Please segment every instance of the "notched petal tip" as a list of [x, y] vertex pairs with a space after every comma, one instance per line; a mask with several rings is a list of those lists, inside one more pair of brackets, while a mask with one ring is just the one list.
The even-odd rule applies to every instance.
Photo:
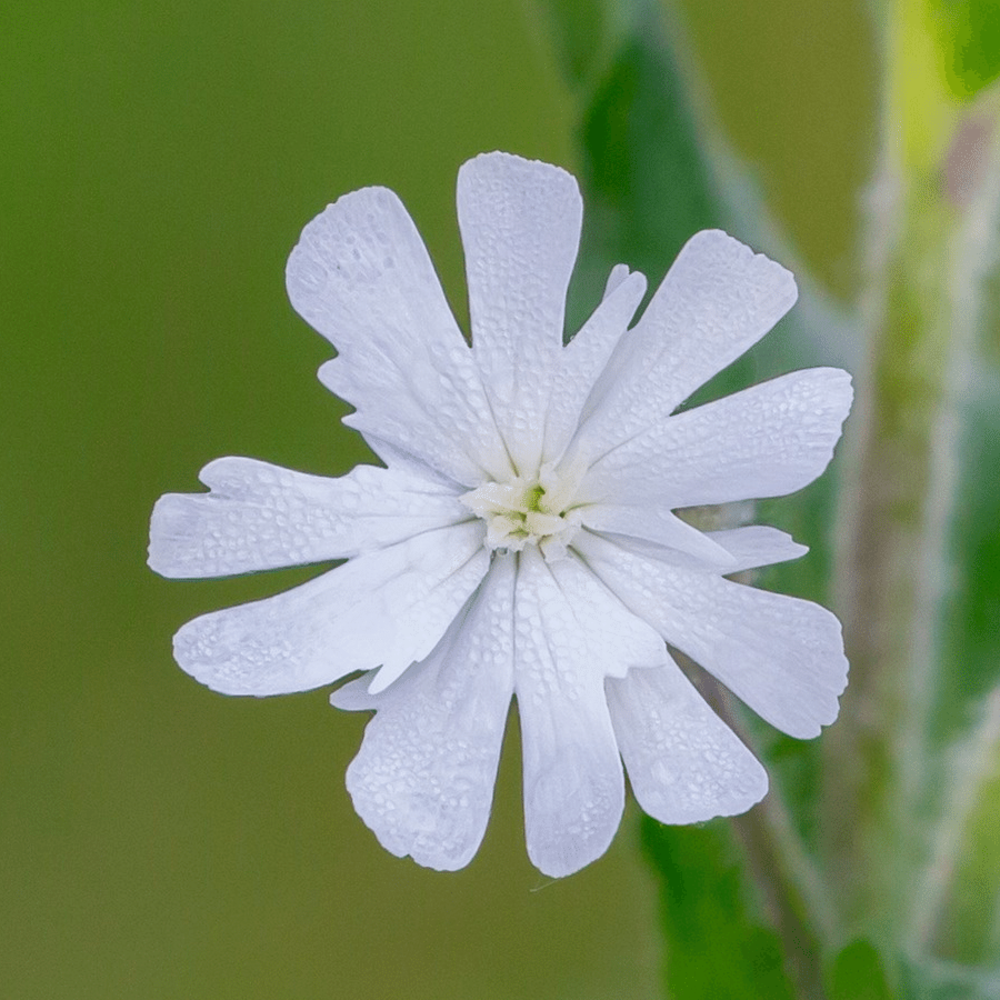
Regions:
[[408, 658], [407, 659], [384, 663], [374, 672], [367, 689], [370, 696], [375, 696], [385, 691], [413, 665], [414, 661]]
[[268, 671], [270, 653], [249, 637], [245, 641], [237, 629], [233, 629], [224, 611], [205, 614], [188, 622], [178, 630], [173, 639], [174, 659], [183, 671], [201, 684], [218, 693], [233, 696], [249, 696], [260, 697], [291, 693], [317, 686], [311, 683], [305, 687], [279, 682]]
[[[348, 766], [345, 782], [355, 812], [373, 834], [381, 847], [394, 856], [401, 859], [409, 858], [422, 867], [437, 871], [458, 871], [468, 866], [478, 851], [479, 841], [471, 845], [463, 844], [461, 849], [450, 851], [435, 841], [434, 837], [419, 831], [419, 823], [408, 825], [404, 822], [392, 823], [386, 816], [394, 811], [391, 803], [380, 809], [374, 805], [370, 792], [356, 776], [356, 771], [353, 763]], [[428, 819], [428, 823], [433, 824], [433, 820]]]
[[147, 565], [156, 573], [168, 579], [189, 579], [198, 578], [199, 574], [191, 570], [179, 556], [192, 532], [192, 515], [187, 505], [187, 496], [183, 494], [169, 493], [160, 497], [154, 505], [151, 516], [149, 540], [147, 551]]
[[349, 215], [370, 205], [389, 212], [408, 214], [396, 192], [383, 186], [374, 185], [361, 188], [343, 195], [328, 205], [304, 226], [298, 241], [290, 253], [286, 266], [286, 283], [294, 307], [296, 298], [292, 291], [315, 294], [324, 289], [328, 266], [337, 267], [340, 241], [331, 239], [331, 234], [340, 226], [341, 216]]
[[258, 469], [276, 468], [268, 464], [249, 459], [227, 456], [212, 460], [201, 469], [198, 475], [199, 481], [210, 489], [208, 493], [167, 493], [160, 497], [154, 505], [151, 517], [147, 564], [160, 575], [170, 579], [200, 579], [208, 576], [233, 575], [254, 569], [234, 569], [229, 573], [213, 572], [201, 562], [191, 559], [207, 529], [204, 503], [211, 497], [221, 499], [230, 498], [240, 495], [243, 478], [235, 473], [244, 470], [248, 464]]
[[[740, 794], [734, 794], [727, 805], [720, 806], [718, 815], [723, 817], [742, 815], [761, 802], [767, 795], [769, 791], [769, 775], [764, 765], [757, 761], [758, 766], [755, 773], [756, 783], [751, 782]], [[710, 816], [705, 819], [715, 818]]]
[[[618, 287], [634, 273], [639, 275], [639, 272], [631, 272], [628, 266], [620, 262], [614, 266], [609, 274], [605, 287], [603, 295], [604, 299], [608, 298]], [[641, 276], [644, 282], [646, 277]]]
[[677, 814], [665, 820], [656, 815], [655, 807], [647, 808], [641, 801], [640, 804], [648, 814], [670, 825], [687, 825], [707, 822], [714, 819], [741, 816], [763, 801], [769, 790], [769, 776], [763, 765], [748, 751], [748, 755], [753, 760], [753, 764], [742, 777], [740, 785], [727, 790], [702, 808], [691, 808], [686, 812]]
[[761, 285], [769, 288], [771, 301], [784, 304], [784, 311], [789, 310], [798, 299], [798, 288], [793, 272], [764, 254], [754, 251], [751, 247], [720, 229], [701, 230], [692, 236], [682, 249], [680, 256], [689, 255], [689, 264], [703, 264], [706, 268], [719, 267], [728, 272], [735, 268], [749, 277], [759, 274]]
[[798, 739], [813, 739], [821, 735], [822, 729], [836, 722], [840, 711], [840, 700], [848, 685], [850, 664], [844, 651], [841, 622], [831, 611], [813, 602], [800, 599], [791, 599], [810, 609], [813, 616], [812, 627], [804, 630], [807, 642], [813, 646], [814, 668], [820, 668], [813, 691], [791, 715], [774, 721], [761, 711], [762, 716], [786, 734]]
[[851, 374], [843, 369], [831, 367], [821, 367], [813, 370], [826, 376], [831, 406], [837, 412], [841, 414], [840, 419], [841, 425], [849, 414], [853, 404], [854, 396], [853, 378]]
[[707, 821], [715, 817], [741, 814], [754, 805], [766, 794], [769, 779], [762, 765], [725, 722], [716, 715], [675, 663], [669, 662], [659, 669], [630, 671], [624, 679], [606, 681], [606, 690], [616, 736], [636, 800], [647, 814], [665, 824], [680, 825]]
[[479, 849], [484, 831], [476, 829], [471, 835], [466, 829], [461, 809], [455, 816], [451, 815], [443, 792], [437, 797], [420, 788], [419, 778], [415, 782], [406, 771], [394, 776], [381, 772], [378, 760], [366, 756], [364, 746], [346, 770], [345, 785], [356, 813], [375, 836], [381, 847], [396, 857], [409, 858], [422, 867], [437, 871], [457, 871], [468, 866]]
[[727, 550], [735, 561], [735, 566], [726, 571], [724, 575], [756, 569], [799, 559], [808, 553], [809, 547], [795, 541], [788, 533], [772, 527], [763, 525], [749, 525], [743, 527], [710, 532], [710, 538]]
[[491, 172], [495, 175], [506, 174], [512, 177], [518, 175], [527, 176], [533, 173], [538, 176], [557, 177], [563, 182], [570, 184], [579, 194], [579, 186], [575, 177], [561, 166], [499, 150], [495, 150], [476, 155], [463, 163], [458, 172], [460, 188], [464, 178], [469, 179], [470, 175], [480, 172]]
[[245, 480], [248, 474], [253, 474], [265, 468], [281, 471], [278, 467], [256, 459], [230, 455], [218, 457], [206, 463], [198, 473], [198, 480], [213, 492], [227, 496], [239, 495], [245, 488]]
[[369, 674], [366, 672], [355, 678], [346, 682], [332, 692], [329, 697], [330, 704], [335, 708], [346, 711], [371, 711], [378, 707], [379, 699], [371, 695], [369, 691]]

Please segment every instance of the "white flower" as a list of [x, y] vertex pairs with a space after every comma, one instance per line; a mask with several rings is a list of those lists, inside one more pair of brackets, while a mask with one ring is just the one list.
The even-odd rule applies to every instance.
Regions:
[[687, 396], [761, 338], [797, 298], [792, 274], [717, 230], [690, 239], [635, 325], [627, 329], [647, 287], [643, 275], [614, 267], [599, 307], [570, 342], [563, 344], [564, 303], [579, 244], [582, 205], [575, 179], [557, 167], [495, 152], [466, 162], [458, 177], [458, 214], [466, 259], [473, 346], [456, 325], [418, 232], [399, 199], [388, 189], [367, 188], [342, 197], [307, 226], [287, 265], [288, 291], [296, 310], [340, 352], [319, 370], [320, 381], [357, 409], [345, 422], [359, 430], [387, 468], [360, 466], [339, 480], [306, 475], [247, 458], [219, 458], [200, 473], [210, 493], [161, 497], [153, 513], [149, 565], [167, 577], [212, 577], [339, 559], [348, 561], [288, 593], [193, 619], [175, 637], [175, 659], [193, 677], [221, 693], [263, 696], [311, 689], [365, 671], [331, 695], [338, 708], [376, 710], [346, 780], [357, 811], [389, 851], [438, 869], [460, 869], [475, 855], [487, 823], [506, 716], [516, 695], [522, 737], [527, 848], [534, 865], [553, 877], [572, 873], [601, 855], [614, 837], [624, 804], [623, 761], [642, 809], [664, 823], [688, 823], [745, 811], [767, 792], [765, 770], [698, 694], [668, 654], [666, 642], [690, 656], [772, 725], [795, 737], [810, 738], [835, 719], [847, 672], [837, 618], [816, 604], [730, 582], [727, 574], [799, 557], [807, 550], [776, 529], [760, 526], [702, 533], [675, 516], [673, 509], [789, 494], [815, 479], [828, 464], [852, 399], [849, 375], [830, 367], [799, 371], [673, 416]]

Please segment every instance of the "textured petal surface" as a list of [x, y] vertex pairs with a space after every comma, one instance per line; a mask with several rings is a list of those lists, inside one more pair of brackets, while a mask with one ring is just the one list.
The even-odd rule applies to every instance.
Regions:
[[566, 293], [578, 250], [582, 218], [582, 203], [575, 178], [557, 167], [502, 153], [489, 153], [470, 160], [460, 169], [458, 184], [458, 214], [466, 262], [473, 349], [496, 419], [519, 471], [534, 471], [540, 461], [544, 423], [552, 376], [562, 350]]
[[356, 408], [344, 422], [360, 431], [388, 468], [361, 467], [338, 479], [307, 475], [246, 458], [221, 458], [201, 471], [208, 493], [165, 495], [153, 510], [149, 563], [166, 577], [210, 577], [344, 558], [349, 562], [276, 597], [200, 616], [175, 635], [175, 659], [193, 677], [224, 694], [266, 695], [305, 690], [361, 673], [330, 696], [337, 708], [375, 711], [346, 779], [355, 807], [386, 849], [442, 871], [460, 869], [474, 857], [487, 826], [506, 719], [515, 696], [522, 734], [526, 844], [533, 864], [551, 876], [567, 876], [604, 854], [619, 826], [624, 800], [623, 759], [641, 806], [663, 823], [688, 823], [743, 812], [766, 794], [767, 773], [670, 658], [667, 643], [696, 660], [769, 722], [793, 736], [812, 737], [835, 718], [848, 673], [838, 621], [818, 605], [733, 583], [727, 575], [799, 557], [807, 550], [782, 532], [762, 525], [702, 533], [687, 523], [685, 508], [782, 495], [807, 485], [827, 467], [852, 400], [849, 375], [833, 368], [797, 372], [683, 413], [674, 412], [695, 390], [758, 341], [793, 304], [798, 293], [791, 273], [718, 230], [699, 233], [686, 244], [633, 329], [647, 280], [620, 264], [611, 271], [601, 304], [564, 347], [566, 297], [581, 236], [582, 204], [576, 180], [556, 166], [492, 152], [468, 161], [459, 172], [457, 198], [469, 293], [471, 346], [454, 320], [419, 232], [397, 196], [382, 187], [347, 194], [307, 225], [287, 264], [287, 287], [293, 305], [339, 352], [318, 372], [322, 383]]
[[342, 197], [307, 225], [289, 259], [286, 273], [289, 296], [298, 313], [337, 347], [340, 356], [322, 367], [320, 376], [325, 385], [357, 409], [345, 422], [361, 431], [378, 454], [381, 441], [461, 484], [476, 483], [486, 471], [493, 476], [506, 474], [510, 468], [469, 349], [452, 316], [421, 238], [397, 195], [383, 188], [367, 188]]
[[353, 671], [383, 666], [376, 680], [398, 676], [410, 664], [427, 656], [486, 572], [489, 557], [482, 545], [482, 524], [471, 522], [425, 533], [385, 549], [363, 555], [303, 585], [270, 598], [201, 616], [182, 627], [175, 637], [174, 654], [181, 667], [205, 685], [226, 694], [269, 695], [310, 689], [333, 681]]
[[560, 458], [572, 438], [589, 394], [637, 309], [646, 290], [646, 278], [639, 272], [630, 273], [622, 264], [612, 271], [603, 300], [585, 324], [564, 349], [553, 373], [550, 398], [545, 424], [544, 461], [555, 461]]
[[215, 577], [344, 558], [389, 545], [427, 530], [467, 520], [470, 514], [451, 492], [427, 479], [388, 469], [360, 465], [347, 475], [334, 479], [300, 473], [249, 458], [228, 457], [213, 461], [198, 474], [210, 493], [163, 495], [154, 507], [150, 536], [149, 565], [163, 576], [177, 578]]
[[657, 505], [674, 508], [784, 495], [811, 483], [828, 465], [853, 398], [849, 374], [838, 369], [816, 368], [792, 373], [669, 418], [612, 449], [592, 465], [582, 487], [588, 495], [632, 505]]
[[727, 550], [735, 561], [734, 565], [724, 571], [728, 574], [763, 567], [800, 558], [808, 552], [808, 547], [795, 542], [790, 535], [776, 528], [760, 525], [752, 525], [743, 527], [706, 533], [709, 538]]
[[709, 534], [700, 531], [678, 517], [665, 507], [649, 505], [645, 506], [600, 503], [582, 507], [582, 523], [593, 530], [624, 535], [690, 556], [702, 564], [727, 573], [736, 571], [736, 561], [732, 554]]
[[580, 438], [595, 455], [662, 420], [696, 389], [746, 351], [773, 327], [795, 302], [798, 290], [789, 271], [720, 231], [710, 230], [695, 234], [682, 249], [635, 328], [620, 343], [585, 409], [586, 426]]
[[[693, 547], [667, 546], [631, 535], [613, 534], [603, 536], [618, 546], [642, 556], [679, 566], [728, 576], [738, 573], [796, 559], [808, 552], [808, 548], [795, 542], [787, 533], [768, 526], [752, 525], [733, 529], [698, 533], [725, 555], [717, 558], [715, 549], [700, 553]], [[692, 532], [697, 530], [688, 526]]]
[[625, 609], [576, 559], [569, 558], [548, 565], [533, 546], [521, 553], [515, 595], [515, 686], [522, 735], [526, 834], [529, 857], [540, 870], [554, 877], [570, 874], [597, 858], [607, 849], [619, 825], [624, 799], [622, 768], [604, 691], [604, 675], [623, 676], [630, 667], [662, 664], [666, 657], [663, 643], [653, 630]]
[[765, 795], [768, 785], [766, 772], [759, 762], [709, 707], [674, 663], [656, 669], [630, 671], [626, 678], [607, 680], [608, 701], [615, 733], [635, 797], [646, 813], [667, 824], [684, 824], [743, 813]]
[[589, 533], [581, 533], [574, 543], [593, 570], [630, 610], [651, 624], [667, 642], [683, 651], [727, 686], [766, 721], [790, 735], [809, 739], [837, 717], [839, 697], [847, 683], [847, 662], [844, 655], [840, 624], [833, 614], [814, 603], [730, 582], [709, 572], [700, 572], [642, 556]]
[[348, 769], [346, 782], [356, 809], [387, 850], [400, 857], [410, 855], [420, 864], [444, 871], [464, 867], [476, 853], [487, 826], [504, 729], [513, 690], [513, 556], [496, 558], [485, 581], [426, 661], [413, 666], [392, 686], [377, 696], [367, 692], [367, 676], [354, 680], [333, 694], [331, 702], [341, 707], [375, 709], [377, 714], [367, 725], [361, 750]]

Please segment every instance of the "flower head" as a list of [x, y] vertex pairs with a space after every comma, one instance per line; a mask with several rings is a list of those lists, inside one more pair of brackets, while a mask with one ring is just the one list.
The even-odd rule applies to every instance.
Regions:
[[699, 407], [674, 413], [692, 392], [760, 339], [796, 300], [791, 273], [719, 231], [700, 232], [687, 243], [636, 323], [628, 328], [647, 288], [644, 277], [620, 265], [612, 270], [601, 304], [568, 344], [563, 342], [565, 298], [578, 249], [583, 205], [574, 178], [556, 167], [494, 152], [465, 163], [458, 178], [458, 208], [469, 288], [472, 346], [457, 327], [418, 232], [396, 195], [373, 187], [343, 196], [307, 226], [287, 265], [288, 290], [295, 309], [339, 351], [319, 371], [320, 381], [356, 408], [344, 422], [359, 430], [386, 467], [360, 466], [338, 480], [308, 475], [247, 458], [219, 458], [200, 473], [210, 493], [161, 497], [151, 523], [150, 566], [167, 577], [212, 577], [338, 559], [346, 562], [289, 592], [193, 619], [175, 637], [175, 659], [193, 677], [224, 694], [268, 695], [311, 689], [363, 671], [332, 694], [335, 707], [376, 711], [346, 778], [356, 809], [389, 851], [438, 869], [468, 864], [485, 832], [508, 708], [516, 696], [522, 734], [527, 845], [533, 864], [550, 875], [566, 875], [602, 855], [616, 832], [624, 801], [623, 761], [640, 806], [664, 823], [687, 823], [744, 811], [766, 794], [767, 776], [758, 761], [703, 700], [669, 655], [667, 643], [691, 657], [772, 725], [795, 737], [810, 738], [835, 719], [847, 672], [837, 618], [816, 604], [732, 582], [732, 573], [800, 557], [806, 550], [777, 529], [757, 526], [701, 533], [674, 513], [675, 509], [787, 494], [814, 480], [829, 462], [852, 398], [849, 375], [830, 367], [798, 371]]

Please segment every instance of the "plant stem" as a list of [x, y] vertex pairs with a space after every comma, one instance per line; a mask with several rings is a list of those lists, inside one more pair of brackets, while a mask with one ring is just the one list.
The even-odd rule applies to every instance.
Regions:
[[[763, 801], [744, 814], [731, 818], [731, 824], [745, 855], [750, 872], [770, 921], [781, 939], [788, 973], [801, 1000], [826, 1000], [822, 965], [823, 945], [834, 937], [833, 915], [828, 893], [819, 873], [805, 852], [778, 791], [773, 789]], [[690, 671], [700, 692], [723, 721], [747, 744], [751, 744], [734, 704], [733, 696], [713, 678], [701, 671]], [[687, 659], [675, 652], [680, 663], [688, 663]]]
[[842, 496], [836, 582], [851, 676], [838, 723], [824, 738], [823, 854], [847, 930], [897, 942], [906, 939], [915, 879], [927, 852], [927, 732], [940, 638], [942, 599], [947, 589], [946, 553], [956, 486], [961, 387], [966, 372], [975, 307], [969, 258], [993, 152], [995, 114], [950, 99], [934, 70], [938, 61], [925, 0], [896, 0], [889, 4], [887, 88], [881, 179], [875, 187], [870, 216], [869, 274], [873, 276], [864, 309], [869, 354], [849, 432], [849, 464]]

